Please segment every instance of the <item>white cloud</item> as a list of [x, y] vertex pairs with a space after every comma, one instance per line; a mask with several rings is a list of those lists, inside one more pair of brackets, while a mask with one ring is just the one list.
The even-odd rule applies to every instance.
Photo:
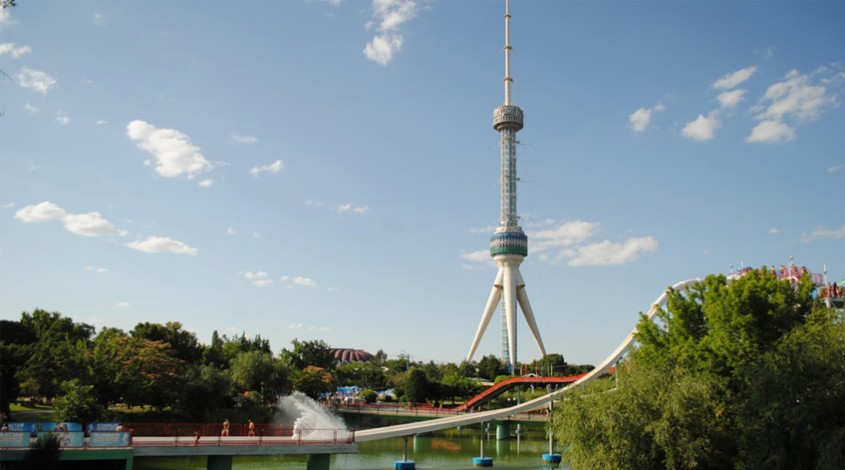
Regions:
[[[755, 117], [760, 120], [773, 120], [780, 121], [787, 117], [792, 117], [804, 123], [818, 119], [825, 108], [836, 106], [837, 102], [836, 96], [828, 94], [826, 87], [821, 84], [813, 84], [811, 75], [802, 75], [794, 70], [788, 73], [783, 81], [774, 84], [769, 87], [756, 108], [763, 110]], [[826, 69], [819, 69], [819, 74]]]
[[229, 235], [233, 235], [237, 233], [232, 227], [228, 227], [226, 232], [228, 236]]
[[730, 108], [734, 107], [739, 104], [747, 90], [741, 89], [734, 89], [736, 90], [727, 91], [720, 93], [717, 98], [722, 108]]
[[127, 301], [121, 301], [117, 303], [116, 302], [116, 307], [123, 309], [125, 309], [130, 308], [131, 304]]
[[86, 266], [84, 269], [85, 271], [92, 272], [100, 274], [108, 272], [108, 269], [103, 267]]
[[299, 276], [293, 277], [293, 283], [296, 285], [306, 287], [317, 287], [318, 285], [316, 281], [310, 278]]
[[658, 246], [658, 242], [651, 237], [642, 237], [638, 238], [631, 238], [620, 244], [611, 242], [607, 240], [600, 242], [577, 248], [568, 263], [571, 266], [593, 266], [616, 265], [627, 264], [636, 260], [646, 253], [657, 251]]
[[337, 205], [330, 203], [315, 201], [311, 200], [307, 200], [303, 203], [308, 207], [321, 208], [341, 213], [350, 212], [357, 214], [365, 214], [371, 211], [368, 206], [355, 206], [354, 204], [348, 203]]
[[17, 46], [13, 43], [2, 43], [0, 46], [0, 56], [7, 55], [13, 59], [17, 59], [23, 55], [31, 52], [32, 50], [30, 46]]
[[[400, 31], [402, 25], [417, 15], [418, 9], [417, 3], [413, 0], [373, 0], [372, 4], [373, 16], [378, 24], [376, 28], [379, 33], [365, 46], [364, 53], [367, 58], [385, 67], [399, 51], [404, 43], [404, 39]], [[367, 23], [367, 29], [372, 28], [373, 22]]]
[[715, 131], [722, 126], [717, 112], [712, 112], [705, 116], [700, 114], [695, 120], [686, 124], [682, 131], [683, 135], [697, 141], [704, 141], [713, 139], [715, 135]]
[[214, 180], [210, 178], [209, 178], [198, 182], [197, 185], [204, 188], [208, 188], [214, 185]]
[[712, 87], [716, 89], [732, 89], [748, 79], [756, 72], [757, 68], [756, 66], [751, 66], [725, 75], [713, 83]]
[[549, 229], [535, 231], [529, 232], [529, 237], [533, 240], [532, 251], [537, 252], [556, 247], [563, 247], [568, 246], [582, 242], [596, 234], [600, 231], [601, 224], [594, 222], [590, 222], [579, 220], [576, 220], [558, 224]]
[[125, 244], [124, 246], [141, 252], [157, 254], [162, 253], [168, 253], [194, 255], [198, 254], [198, 249], [190, 246], [182, 242], [165, 237], [151, 236], [142, 241], [138, 240]]
[[401, 35], [390, 34], [378, 35], [373, 38], [371, 42], [366, 45], [364, 52], [367, 58], [385, 67], [392, 59], [394, 54], [398, 53], [402, 46], [404, 41]]
[[257, 142], [258, 138], [254, 136], [248, 136], [235, 134], [231, 134], [231, 139], [233, 142], [245, 144], [249, 144]]
[[343, 212], [352, 212], [358, 214], [364, 214], [370, 211], [369, 207], [365, 206], [355, 206], [352, 204], [347, 203], [342, 205], [338, 206], [337, 211], [342, 213]]
[[845, 164], [841, 164], [839, 165], [838, 165], [827, 168], [827, 173], [831, 173], [829, 174], [835, 173], [845, 168]]
[[0, 9], [0, 31], [3, 31], [6, 27], [16, 23], [16, 21], [12, 20], [8, 9]]
[[67, 230], [75, 234], [88, 237], [95, 237], [118, 234], [117, 230], [106, 220], [102, 218], [98, 212], [90, 212], [83, 214], [70, 214], [66, 215], [63, 221]]
[[43, 202], [35, 205], [29, 205], [17, 211], [14, 217], [27, 223], [38, 222], [43, 222], [53, 220], [63, 220], [66, 215], [66, 211], [57, 205], [48, 201]]
[[94, 25], [98, 26], [103, 27], [106, 25], [106, 21], [104, 16], [100, 13], [99, 12], [95, 12], [92, 16], [92, 21]]
[[97, 237], [115, 235], [126, 235], [125, 231], [119, 231], [109, 222], [101, 217], [98, 212], [92, 212], [81, 214], [69, 214], [61, 207], [48, 201], [33, 205], [29, 205], [16, 212], [15, 218], [27, 223], [34, 223], [52, 221], [62, 222], [67, 230], [77, 235], [89, 237]]
[[300, 329], [304, 327], [304, 325], [301, 321], [300, 323], [292, 323], [287, 326], [287, 329]]
[[24, 110], [30, 114], [34, 114], [38, 112], [38, 108], [34, 106], [29, 103], [25, 103], [24, 106]]
[[817, 240], [826, 239], [838, 239], [845, 238], [845, 225], [844, 225], [838, 229], [831, 230], [821, 226], [817, 227], [814, 231], [808, 234], [802, 234], [801, 241], [806, 243]]
[[474, 262], [483, 262], [488, 261], [491, 259], [489, 250], [478, 250], [473, 252], [464, 253], [460, 255], [463, 259]]
[[99, 126], [105, 125], [109, 123], [107, 122], [109, 121], [105, 120], [100, 119], [102, 120], [97, 120], [95, 124]]
[[273, 284], [273, 280], [269, 278], [268, 272], [260, 271], [255, 272], [247, 272], [243, 273], [243, 277], [248, 280], [254, 285], [258, 287], [265, 287]]
[[768, 233], [771, 235], [776, 235], [780, 234], [780, 229], [776, 228], [771, 228]]
[[644, 132], [649, 126], [653, 113], [664, 111], [666, 109], [664, 105], [659, 103], [651, 108], [640, 108], [628, 116], [632, 129], [636, 132]]
[[784, 142], [793, 140], [796, 136], [795, 130], [782, 122], [771, 120], [766, 120], [756, 125], [749, 136], [744, 141], [751, 143], [755, 142], [768, 143], [773, 143]]
[[802, 75], [794, 69], [786, 74], [783, 80], [770, 86], [753, 110], [758, 113], [754, 118], [761, 121], [745, 140], [749, 142], [778, 143], [793, 140], [796, 136], [795, 124], [804, 124], [817, 120], [826, 109], [838, 106], [837, 95], [829, 93], [828, 87], [841, 82], [844, 76], [841, 72], [830, 76], [830, 71], [825, 67], [820, 67], [812, 73]]
[[57, 112], [55, 120], [60, 125], [68, 125], [71, 121], [71, 119], [64, 113], [60, 111], [58, 112]]
[[134, 120], [127, 125], [127, 136], [132, 140], [137, 142], [137, 146], [153, 155], [156, 160], [155, 170], [160, 175], [166, 177], [175, 177], [184, 175], [191, 178], [203, 172], [210, 171], [214, 167], [202, 154], [200, 148], [191, 143], [187, 135], [175, 129], [161, 129], [141, 120]]
[[21, 87], [34, 90], [35, 91], [46, 94], [58, 84], [57, 80], [53, 77], [45, 72], [33, 69], [27, 67], [23, 67], [17, 77]]
[[402, 24], [415, 17], [417, 13], [417, 3], [413, 0], [373, 0], [372, 5], [374, 16], [381, 21], [378, 27], [378, 31], [397, 31]]
[[258, 177], [262, 173], [266, 172], [273, 173], [277, 173], [284, 168], [284, 163], [282, 160], [278, 160], [270, 164], [258, 167], [258, 166], [254, 167], [250, 170], [250, 174], [254, 177]]

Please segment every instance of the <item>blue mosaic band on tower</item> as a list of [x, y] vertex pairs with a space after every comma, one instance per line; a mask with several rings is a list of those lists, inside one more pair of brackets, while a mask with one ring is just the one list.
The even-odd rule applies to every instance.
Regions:
[[528, 252], [528, 238], [523, 232], [519, 231], [496, 232], [491, 236], [490, 249], [490, 255], [495, 256], [501, 254], [515, 254], [527, 256]]

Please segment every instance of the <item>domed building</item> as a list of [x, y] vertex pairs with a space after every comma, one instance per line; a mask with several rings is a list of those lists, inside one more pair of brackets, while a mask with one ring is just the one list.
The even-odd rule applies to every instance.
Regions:
[[331, 352], [340, 365], [350, 362], [368, 362], [372, 360], [374, 356], [372, 354], [360, 349], [342, 348], [332, 348]]

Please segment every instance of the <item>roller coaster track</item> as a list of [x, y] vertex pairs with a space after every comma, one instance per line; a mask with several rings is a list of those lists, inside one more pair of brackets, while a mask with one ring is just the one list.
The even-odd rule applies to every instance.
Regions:
[[[552, 402], [559, 399], [570, 390], [583, 385], [603, 375], [621, 359], [634, 342], [634, 337], [637, 331], [635, 327], [627, 337], [618, 345], [616, 349], [591, 371], [584, 374], [579, 378], [560, 389], [529, 401], [508, 408], [472, 413], [420, 422], [403, 424], [378, 428], [357, 431], [355, 437], [356, 442], [360, 442], [404, 436], [434, 431], [505, 418], [520, 413], [548, 406]], [[667, 288], [653, 303], [647, 313], [647, 317], [651, 320], [657, 312], [667, 302], [669, 290]], [[676, 290], [698, 283], [700, 279], [690, 279], [676, 283], [671, 288]]]

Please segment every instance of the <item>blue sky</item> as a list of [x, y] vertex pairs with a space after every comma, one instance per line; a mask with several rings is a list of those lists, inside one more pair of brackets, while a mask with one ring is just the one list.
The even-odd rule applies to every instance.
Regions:
[[[504, 101], [504, 2], [395, 0], [358, 1], [144, 2], [23, 0], [0, 17], [0, 107], [0, 317], [10, 320], [36, 308], [58, 311], [81, 322], [130, 330], [139, 321], [179, 321], [207, 344], [213, 331], [268, 338], [276, 352], [297, 338], [427, 360], [458, 362], [466, 355], [497, 270], [486, 251], [499, 215], [499, 150], [491, 112]], [[518, 206], [530, 251], [521, 269], [546, 347], [573, 362], [597, 362], [609, 354], [666, 286], [683, 279], [728, 271], [730, 266], [795, 263], [838, 279], [845, 277], [845, 112], [841, 105], [845, 82], [845, 2], [562, 2], [512, 1], [513, 101], [525, 111], [525, 128], [518, 134]], [[475, 357], [500, 353], [500, 322], [494, 319]], [[519, 360], [539, 357], [523, 321], [519, 324]]]

